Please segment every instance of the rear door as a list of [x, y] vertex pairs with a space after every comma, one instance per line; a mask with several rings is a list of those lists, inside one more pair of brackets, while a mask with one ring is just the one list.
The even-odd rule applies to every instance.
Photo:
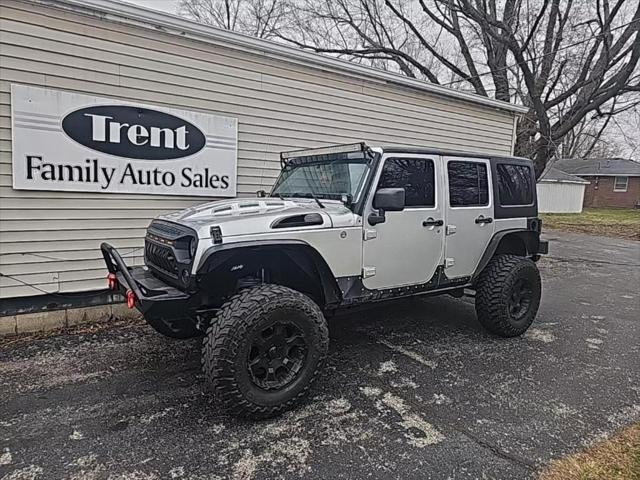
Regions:
[[491, 170], [489, 160], [460, 157], [444, 157], [445, 182], [447, 189], [445, 196], [446, 207], [445, 216], [446, 227], [445, 252], [445, 273], [448, 278], [464, 277], [473, 274], [494, 232], [494, 202], [491, 185]]

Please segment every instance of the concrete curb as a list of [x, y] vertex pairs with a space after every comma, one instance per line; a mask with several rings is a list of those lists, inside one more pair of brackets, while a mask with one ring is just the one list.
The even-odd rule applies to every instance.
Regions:
[[128, 309], [124, 304], [114, 304], [71, 309], [49, 311], [0, 317], [0, 337], [28, 333], [43, 332], [71, 327], [82, 324], [104, 322], [114, 319], [132, 319], [140, 317], [140, 313], [135, 309]]

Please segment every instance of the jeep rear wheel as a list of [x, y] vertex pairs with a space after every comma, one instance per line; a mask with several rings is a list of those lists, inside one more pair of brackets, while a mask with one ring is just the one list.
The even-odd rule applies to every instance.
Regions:
[[328, 349], [328, 331], [325, 319], [319, 307], [308, 297], [297, 291], [277, 285], [266, 284], [241, 291], [223, 305], [207, 331], [203, 344], [202, 362], [206, 382], [213, 391], [216, 399], [228, 413], [254, 419], [272, 417], [292, 408], [305, 397], [320, 370]]
[[476, 286], [476, 296], [475, 303], [478, 320], [490, 332], [503, 337], [514, 337], [522, 334], [529, 328], [535, 317], [539, 306], [541, 294], [541, 281], [539, 272], [534, 262], [528, 259], [514, 255], [497, 255], [490, 262], [479, 276]]

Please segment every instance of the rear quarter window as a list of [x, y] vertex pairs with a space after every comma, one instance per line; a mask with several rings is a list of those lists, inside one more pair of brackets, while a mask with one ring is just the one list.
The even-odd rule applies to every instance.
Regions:
[[500, 204], [506, 206], [523, 205], [532, 205], [534, 202], [534, 192], [533, 169], [526, 165], [520, 165], [503, 163], [497, 165], [498, 196]]

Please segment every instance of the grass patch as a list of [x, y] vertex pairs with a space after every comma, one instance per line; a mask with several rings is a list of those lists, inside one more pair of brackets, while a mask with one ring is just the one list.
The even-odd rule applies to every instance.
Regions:
[[635, 424], [606, 441], [593, 446], [584, 451], [555, 461], [540, 475], [539, 480], [640, 480], [640, 424]]
[[640, 240], [640, 209], [621, 209], [589, 208], [578, 214], [552, 214], [548, 213], [539, 215], [543, 220], [543, 226], [552, 229], [571, 232], [585, 233], [637, 240]]

